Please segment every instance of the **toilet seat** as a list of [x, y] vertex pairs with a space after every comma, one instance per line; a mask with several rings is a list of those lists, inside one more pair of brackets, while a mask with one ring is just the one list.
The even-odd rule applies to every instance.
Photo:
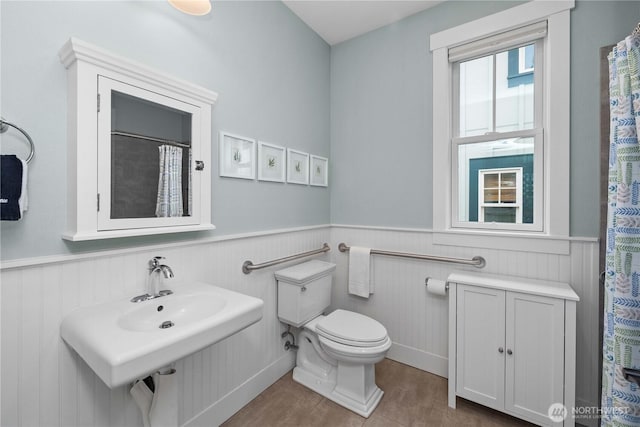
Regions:
[[339, 309], [318, 321], [315, 328], [322, 341], [330, 341], [342, 345], [337, 347], [344, 351], [342, 346], [359, 347], [364, 348], [385, 347], [389, 340], [386, 329], [376, 320], [364, 315], [349, 311]]
[[376, 346], [364, 347], [360, 347], [352, 345], [344, 344], [326, 338], [318, 334], [318, 339], [324, 350], [334, 357], [354, 363], [377, 363], [382, 359], [393, 343], [389, 337], [386, 338]]

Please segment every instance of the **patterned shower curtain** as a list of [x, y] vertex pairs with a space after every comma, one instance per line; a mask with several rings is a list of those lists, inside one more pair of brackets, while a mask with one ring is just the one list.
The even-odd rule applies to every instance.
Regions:
[[602, 397], [602, 426], [640, 426], [640, 386], [624, 379], [623, 368], [640, 369], [640, 145], [638, 139], [640, 127], [640, 36], [632, 35], [617, 44], [609, 56], [610, 116], [611, 120], [606, 257]]
[[183, 216], [182, 179], [182, 148], [168, 145], [163, 145], [159, 147], [159, 162], [160, 170], [159, 175], [156, 214], [157, 217], [179, 217]]

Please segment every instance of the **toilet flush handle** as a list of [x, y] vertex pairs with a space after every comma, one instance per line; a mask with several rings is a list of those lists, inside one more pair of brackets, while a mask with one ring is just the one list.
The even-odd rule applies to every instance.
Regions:
[[302, 287], [301, 288], [301, 292], [306, 292], [307, 288], [304, 286]]

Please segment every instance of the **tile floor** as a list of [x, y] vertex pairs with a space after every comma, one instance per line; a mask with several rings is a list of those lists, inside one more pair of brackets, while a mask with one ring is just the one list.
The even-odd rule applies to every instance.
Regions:
[[288, 373], [258, 396], [223, 424], [223, 427], [249, 426], [272, 427], [301, 427], [314, 426], [349, 427], [353, 426], [382, 427], [411, 426], [487, 426], [533, 426], [528, 423], [473, 403], [461, 399], [457, 400], [457, 409], [453, 410], [447, 406], [447, 380], [443, 378], [391, 360], [386, 359], [376, 365], [376, 382], [385, 393], [379, 405], [370, 417], [366, 419], [340, 406], [293, 381], [292, 372]]

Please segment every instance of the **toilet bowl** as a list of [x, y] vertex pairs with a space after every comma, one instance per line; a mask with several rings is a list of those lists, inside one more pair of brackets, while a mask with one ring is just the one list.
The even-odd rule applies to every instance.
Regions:
[[281, 321], [290, 325], [301, 328], [298, 337], [298, 349], [293, 376], [294, 380], [352, 411], [367, 418], [376, 408], [384, 392], [375, 384], [375, 364], [384, 358], [391, 345], [391, 341], [384, 326], [370, 317], [350, 311], [338, 309], [327, 315], [321, 314], [330, 304], [331, 282], [331, 273], [335, 268], [335, 264], [314, 260], [276, 272], [278, 283], [278, 314]]
[[323, 350], [336, 359], [353, 363], [376, 363], [382, 360], [390, 347], [391, 342], [383, 325], [368, 316], [349, 311], [338, 309], [316, 322], [316, 332]]

